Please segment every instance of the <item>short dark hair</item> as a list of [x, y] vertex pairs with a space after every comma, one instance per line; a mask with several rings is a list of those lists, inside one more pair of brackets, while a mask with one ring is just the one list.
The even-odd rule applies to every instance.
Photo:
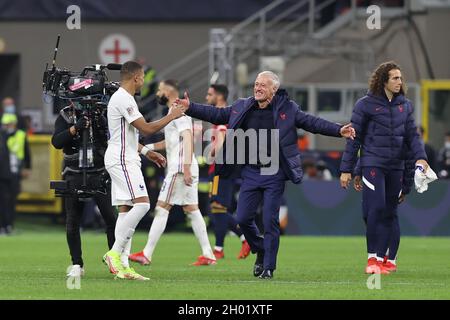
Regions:
[[211, 84], [210, 87], [214, 89], [216, 93], [223, 96], [224, 100], [226, 101], [228, 97], [229, 91], [226, 85], [222, 84]]
[[163, 81], [161, 81], [165, 84], [175, 89], [176, 91], [180, 91], [178, 81], [173, 79], [168, 79]]
[[[389, 61], [381, 64], [374, 70], [369, 80], [369, 89], [373, 94], [381, 97], [385, 95], [384, 87], [385, 83], [387, 83], [389, 79], [389, 72], [392, 70], [401, 70], [399, 65], [393, 61]], [[406, 86], [404, 80], [403, 82], [399, 94], [406, 95]]]
[[445, 136], [446, 136], [450, 137], [450, 131], [447, 131]]
[[139, 71], [143, 69], [142, 65], [137, 62], [133, 61], [126, 61], [122, 66], [120, 71], [120, 75], [121, 79], [129, 79], [133, 76]]

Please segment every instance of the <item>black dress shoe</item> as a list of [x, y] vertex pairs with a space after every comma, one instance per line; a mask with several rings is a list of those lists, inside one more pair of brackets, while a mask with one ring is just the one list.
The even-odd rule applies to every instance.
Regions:
[[263, 264], [255, 264], [254, 266], [253, 273], [255, 277], [259, 277], [263, 272], [264, 271]]
[[273, 277], [273, 271], [271, 270], [263, 270], [263, 271], [259, 276], [260, 279], [272, 279]]
[[262, 253], [257, 253], [257, 257], [254, 265], [253, 272], [254, 276], [257, 277], [261, 275], [264, 270], [263, 264], [264, 258], [264, 254]]

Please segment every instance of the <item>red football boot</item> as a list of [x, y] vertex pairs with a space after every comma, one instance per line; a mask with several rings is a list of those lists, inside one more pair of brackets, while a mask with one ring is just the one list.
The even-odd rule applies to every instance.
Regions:
[[247, 241], [245, 239], [242, 243], [242, 245], [241, 249], [237, 258], [240, 259], [244, 259], [250, 254], [251, 250], [251, 249]]
[[135, 253], [129, 255], [129, 260], [140, 263], [142, 265], [150, 265], [151, 263], [151, 261], [144, 255], [143, 251]]
[[216, 260], [211, 259], [204, 256], [199, 256], [196, 262], [195, 262], [190, 265], [195, 266], [201, 266], [214, 265], [216, 264]]
[[369, 258], [368, 261], [367, 265], [365, 269], [365, 273], [370, 274], [389, 274], [389, 272], [388, 270], [384, 268], [382, 261], [377, 261], [377, 259], [375, 258]]
[[385, 263], [383, 263], [383, 265], [384, 269], [390, 272], [396, 272], [397, 270], [397, 265], [392, 263], [388, 261]]
[[218, 259], [223, 259], [224, 257], [224, 251], [222, 250], [218, 250], [214, 249], [213, 253], [217, 260]]

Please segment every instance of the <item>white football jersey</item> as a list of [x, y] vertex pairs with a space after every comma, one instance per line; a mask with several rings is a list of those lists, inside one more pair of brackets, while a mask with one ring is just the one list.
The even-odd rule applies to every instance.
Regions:
[[[182, 137], [180, 133], [186, 130], [190, 130], [192, 135], [193, 130], [192, 119], [187, 116], [183, 116], [179, 118], [174, 120], [167, 125], [164, 129], [166, 150], [167, 162], [167, 174], [182, 173], [183, 171], [184, 147]], [[196, 159], [194, 152], [192, 156], [191, 168], [191, 172], [192, 176], [198, 177], [198, 163]]]
[[138, 138], [139, 132], [131, 123], [142, 116], [138, 109], [137, 104], [133, 96], [129, 94], [126, 90], [120, 87], [111, 97], [107, 107], [107, 113], [109, 132], [110, 136], [107, 149], [105, 155], [105, 166], [106, 168], [117, 165], [122, 165], [130, 163], [137, 163], [140, 165], [141, 160], [138, 151]]

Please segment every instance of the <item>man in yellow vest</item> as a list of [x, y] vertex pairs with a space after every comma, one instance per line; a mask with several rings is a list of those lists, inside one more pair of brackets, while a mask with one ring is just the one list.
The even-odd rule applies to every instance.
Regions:
[[18, 120], [16, 114], [4, 113], [1, 119], [2, 128], [6, 133], [6, 143], [9, 154], [9, 162], [12, 179], [11, 180], [11, 184], [6, 196], [7, 200], [4, 209], [5, 214], [3, 230], [6, 234], [11, 234], [13, 226], [17, 198], [20, 192], [20, 183], [22, 178], [26, 178], [30, 175], [31, 161], [26, 132], [20, 129], [17, 129], [17, 124]]

